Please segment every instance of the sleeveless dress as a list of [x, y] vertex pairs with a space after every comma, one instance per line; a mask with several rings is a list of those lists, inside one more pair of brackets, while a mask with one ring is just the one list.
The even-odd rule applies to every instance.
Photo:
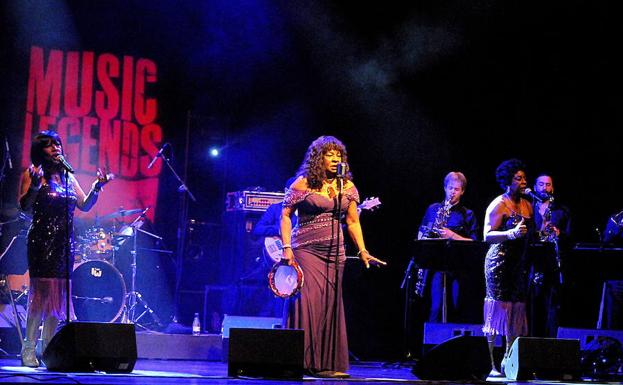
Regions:
[[77, 200], [76, 193], [71, 182], [66, 190], [64, 184], [50, 181], [42, 185], [38, 192], [33, 205], [33, 220], [28, 233], [28, 246], [27, 250], [29, 271], [31, 279], [31, 289], [29, 297], [29, 305], [42, 311], [44, 316], [53, 315], [60, 319], [65, 317], [67, 265], [68, 260], [71, 272], [74, 263], [73, 248], [73, 216]]
[[289, 299], [286, 307], [287, 324], [289, 328], [303, 329], [305, 333], [304, 368], [314, 371], [332, 370], [346, 372], [349, 366], [349, 358], [345, 318], [342, 297], [342, 279], [345, 262], [344, 239], [340, 218], [352, 201], [359, 202], [359, 195], [356, 187], [343, 190], [341, 204], [341, 213], [337, 213], [337, 197], [330, 199], [319, 194], [308, 191], [287, 190], [283, 205], [298, 211], [298, 222], [292, 231], [292, 246], [294, 255], [304, 274], [304, 284], [298, 296]]
[[[485, 259], [484, 270], [486, 289], [484, 305], [484, 323], [483, 330], [484, 334], [520, 336], [527, 335], [526, 301], [528, 294], [528, 283], [529, 263], [527, 254], [529, 237], [527, 236], [522, 238], [495, 243], [490, 246]], [[505, 231], [514, 228], [521, 220], [523, 216], [513, 212], [511, 216], [507, 218], [502, 227], [496, 230]], [[533, 226], [531, 218], [523, 217], [529, 234]]]

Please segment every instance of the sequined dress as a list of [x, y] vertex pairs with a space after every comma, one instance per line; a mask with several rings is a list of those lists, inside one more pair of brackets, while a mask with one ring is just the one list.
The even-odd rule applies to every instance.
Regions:
[[33, 221], [28, 234], [28, 260], [30, 276], [34, 278], [67, 278], [67, 257], [69, 256], [71, 266], [73, 266], [73, 256], [70, 250], [68, 239], [73, 243], [73, 215], [77, 200], [76, 194], [71, 183], [68, 189], [68, 194], [65, 193], [65, 186], [59, 183], [50, 182], [42, 185], [38, 193], [33, 206]]
[[[342, 280], [345, 261], [344, 236], [339, 220], [340, 216], [336, 211], [337, 197], [330, 199], [314, 192], [287, 190], [283, 205], [298, 211], [298, 223], [292, 231], [292, 245], [295, 258], [304, 273], [304, 283], [299, 295], [289, 300], [287, 310], [287, 325], [291, 328], [305, 329], [305, 345], [304, 364], [305, 368], [314, 371], [330, 370], [337, 371], [348, 371], [349, 361], [345, 317], [342, 296]], [[342, 193], [341, 208], [343, 213], [352, 201], [359, 202], [358, 190], [353, 186]], [[336, 276], [336, 256], [339, 262]]]
[[[485, 259], [484, 271], [486, 287], [486, 293], [484, 305], [484, 322], [483, 331], [487, 334], [495, 334], [519, 336], [527, 334], [526, 300], [528, 293], [528, 279], [529, 263], [527, 254], [528, 236], [513, 240], [507, 240], [499, 243], [495, 243], [490, 246]], [[512, 214], [498, 231], [504, 231], [514, 228], [522, 218], [519, 214]], [[528, 226], [529, 230], [533, 227], [531, 219], [523, 217], [524, 223]]]
[[[33, 206], [33, 220], [28, 235], [28, 261], [31, 284], [29, 295], [29, 306], [42, 312], [44, 316], [53, 315], [60, 319], [65, 318], [66, 297], [67, 258], [69, 257], [69, 266], [73, 267], [74, 259], [71, 251], [73, 243], [73, 215], [77, 200], [76, 193], [71, 183], [66, 193], [65, 185], [51, 181], [42, 185], [36, 196]], [[75, 319], [72, 303], [70, 310], [71, 318]]]

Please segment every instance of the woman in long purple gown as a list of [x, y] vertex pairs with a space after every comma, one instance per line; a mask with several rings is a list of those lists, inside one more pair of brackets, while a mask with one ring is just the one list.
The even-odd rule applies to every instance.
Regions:
[[[305, 330], [305, 343], [304, 366], [309, 374], [320, 377], [349, 377], [346, 373], [349, 367], [347, 338], [342, 296], [342, 280], [345, 261], [344, 240], [340, 218], [345, 213], [348, 232], [359, 250], [358, 255], [366, 266], [386, 263], [374, 257], [366, 250], [357, 210], [359, 195], [348, 171], [343, 178], [337, 178], [338, 164], [347, 162], [346, 148], [339, 140], [331, 136], [321, 136], [309, 146], [304, 160], [297, 174], [297, 178], [287, 191], [284, 200], [280, 226], [285, 259], [297, 261], [304, 273], [304, 283], [299, 295], [288, 300], [288, 327]], [[292, 229], [291, 214], [298, 211], [298, 224]]]

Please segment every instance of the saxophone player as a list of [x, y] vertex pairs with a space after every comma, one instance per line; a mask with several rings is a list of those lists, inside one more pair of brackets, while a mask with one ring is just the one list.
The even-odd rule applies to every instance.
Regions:
[[559, 241], [568, 239], [571, 228], [571, 219], [569, 209], [558, 202], [554, 200], [554, 187], [553, 178], [549, 175], [544, 173], [539, 175], [535, 181], [534, 188], [536, 195], [540, 197], [541, 202], [534, 202], [535, 214], [535, 224], [536, 228], [540, 233], [542, 239], [550, 236], [554, 237]]
[[[426, 239], [437, 238], [468, 241], [476, 240], [478, 236], [478, 222], [472, 210], [462, 205], [460, 201], [465, 191], [467, 180], [463, 173], [454, 171], [447, 174], [444, 180], [444, 201], [431, 204], [426, 211], [419, 228], [418, 239]], [[431, 305], [429, 315], [429, 322], [440, 322], [442, 318], [442, 308], [443, 278], [441, 272], [435, 272], [431, 274], [424, 274], [424, 285], [427, 285], [430, 277], [430, 295]], [[459, 316], [459, 288], [461, 279], [460, 274], [451, 272], [446, 274], [446, 282], [449, 294], [448, 303], [448, 312], [449, 318], [455, 318]]]
[[537, 233], [537, 238], [542, 242], [554, 243], [556, 264], [552, 270], [551, 265], [535, 262], [532, 270], [530, 292], [529, 330], [533, 336], [544, 337], [556, 337], [559, 320], [560, 298], [562, 279], [560, 268], [561, 255], [564, 255], [571, 229], [571, 218], [569, 209], [554, 199], [554, 183], [551, 175], [543, 173], [535, 179], [534, 190], [537, 198], [533, 201], [534, 211], [535, 229]]

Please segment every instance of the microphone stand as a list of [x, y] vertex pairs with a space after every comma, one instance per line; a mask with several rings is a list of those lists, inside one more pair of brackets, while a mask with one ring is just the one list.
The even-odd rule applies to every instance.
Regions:
[[69, 194], [69, 171], [63, 167], [64, 180], [65, 188], [65, 205], [66, 209], [65, 211], [66, 219], [65, 217], [66, 237], [66, 251], [65, 255], [66, 263], [66, 322], [67, 326], [71, 321], [70, 313], [71, 305], [71, 293], [70, 276], [72, 267], [70, 267], [71, 257], [71, 247], [70, 224]]
[[173, 322], [178, 323], [179, 295], [182, 272], [183, 255], [185, 251], [185, 247], [186, 227], [188, 203], [187, 205], [186, 194], [191, 198], [193, 202], [197, 201], [195, 197], [177, 173], [170, 163], [170, 159], [163, 154], [161, 157], [168, 168], [179, 183], [178, 191], [180, 194], [180, 207], [178, 221], [177, 237], [178, 241], [176, 250], [175, 269], [176, 270], [174, 296], [174, 303]]
[[339, 269], [340, 242], [341, 218], [341, 210], [344, 175], [340, 175], [336, 175], [337, 181], [338, 192], [336, 206], [337, 221], [336, 232], [336, 244], [335, 267], [335, 294], [333, 314], [333, 333], [332, 337], [333, 341], [332, 358], [332, 364], [334, 364], [336, 360], [337, 348], [337, 339], [338, 333], [337, 329], [339, 324], [338, 319], [339, 306], [338, 301], [338, 295], [341, 294], [340, 286]]

